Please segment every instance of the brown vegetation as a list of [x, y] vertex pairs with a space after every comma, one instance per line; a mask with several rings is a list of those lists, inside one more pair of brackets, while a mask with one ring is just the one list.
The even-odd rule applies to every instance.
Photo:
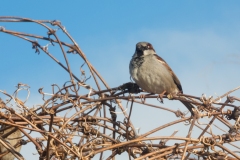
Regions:
[[[36, 147], [40, 159], [80, 159], [84, 160], [93, 159], [105, 159], [109, 160], [126, 153], [128, 159], [134, 159], [138, 160], [143, 159], [153, 160], [176, 159], [193, 159], [199, 157], [203, 159], [240, 159], [239, 151], [240, 147], [232, 143], [240, 140], [239, 128], [240, 124], [240, 108], [236, 106], [235, 101], [240, 101], [240, 98], [228, 95], [240, 88], [240, 87], [230, 91], [217, 98], [203, 96], [199, 97], [183, 94], [174, 96], [172, 100], [178, 100], [187, 101], [193, 104], [196, 108], [194, 117], [190, 117], [178, 110], [172, 110], [173, 107], [165, 108], [154, 103], [146, 103], [146, 100], [159, 98], [155, 95], [145, 96], [145, 100], [136, 94], [142, 92], [137, 85], [130, 82], [115, 88], [110, 88], [94, 67], [87, 59], [85, 55], [74, 40], [69, 34], [59, 21], [37, 20], [15, 17], [0, 17], [0, 22], [31, 23], [38, 24], [47, 29], [47, 37], [39, 35], [13, 31], [0, 26], [0, 34], [4, 33], [18, 37], [31, 43], [36, 53], [44, 52], [70, 74], [70, 82], [62, 85], [64, 86], [53, 85], [52, 93], [46, 93], [41, 87], [38, 92], [42, 95], [44, 102], [38, 107], [30, 108], [15, 94], [12, 95], [1, 90], [0, 91], [3, 95], [9, 97], [9, 101], [5, 102], [1, 101], [1, 124], [12, 128], [3, 130], [5, 132], [16, 126], [17, 130], [14, 134], [20, 135], [20, 131], [23, 136], [20, 141], [16, 139], [10, 146], [5, 140], [6, 136], [1, 135], [1, 152], [4, 152], [3, 146], [18, 159], [24, 159], [18, 152], [19, 147], [28, 143], [33, 143]], [[138, 134], [136, 127], [132, 121], [131, 116], [138, 113], [132, 107], [138, 104], [141, 104], [158, 109], [162, 109], [175, 114], [176, 118], [170, 122], [159, 126], [143, 134]], [[81, 57], [88, 67], [85, 71], [81, 65], [81, 74], [82, 80], [72, 73], [68, 59], [67, 53], [71, 53]], [[48, 45], [42, 47], [37, 41], [33, 39], [45, 40], [61, 48], [62, 54], [67, 65], [65, 66], [54, 57], [48, 50]], [[177, 131], [171, 133], [167, 136], [155, 135], [160, 131], [176, 124], [182, 124], [186, 124], [185, 128], [187, 134], [184, 136], [177, 136]], [[72, 44], [64, 43], [57, 35], [58, 31], [51, 28], [51, 26], [56, 26], [68, 36]], [[17, 93], [23, 90], [29, 91], [28, 85], [24, 84], [18, 84]], [[194, 126], [201, 130], [197, 137], [192, 137]], [[91, 75], [94, 80], [95, 84], [88, 84], [88, 79], [85, 75]], [[116, 110], [121, 110], [121, 113], [125, 118], [121, 120], [116, 119], [118, 115]], [[203, 117], [208, 117], [209, 121], [207, 125], [200, 122]], [[34, 137], [34, 132], [40, 133], [41, 137]], [[131, 108], [126, 113], [125, 104]], [[230, 129], [227, 131], [222, 131], [224, 127]], [[212, 126], [216, 128], [220, 131], [212, 130]], [[14, 110], [12, 106], [17, 107], [19, 110]], [[226, 102], [221, 102], [224, 98]], [[157, 123], [154, 119], [152, 123]], [[160, 115], [165, 112], [159, 112]], [[232, 147], [226, 147], [225, 144]], [[143, 115], [147, 117], [150, 115]]]

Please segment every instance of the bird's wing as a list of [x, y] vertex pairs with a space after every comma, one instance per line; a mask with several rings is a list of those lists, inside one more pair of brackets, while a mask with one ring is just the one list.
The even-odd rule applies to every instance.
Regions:
[[168, 64], [167, 65], [166, 61], [164, 61], [161, 57], [156, 54], [153, 55], [161, 62], [159, 63], [161, 63], [168, 69], [172, 76], [173, 80], [178, 88], [180, 92], [183, 92], [181, 84], [179, 80]]

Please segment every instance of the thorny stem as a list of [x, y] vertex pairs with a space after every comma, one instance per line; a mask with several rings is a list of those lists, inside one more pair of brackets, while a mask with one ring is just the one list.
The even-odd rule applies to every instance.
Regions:
[[[52, 137], [48, 136], [47, 147], [46, 152], [47, 150], [47, 160], [49, 160], [50, 156], [49, 154], [50, 150], [49, 150], [51, 138]], [[52, 132], [52, 128], [54, 115], [53, 114], [49, 115], [51, 116], [49, 128], [49, 132], [51, 133]]]

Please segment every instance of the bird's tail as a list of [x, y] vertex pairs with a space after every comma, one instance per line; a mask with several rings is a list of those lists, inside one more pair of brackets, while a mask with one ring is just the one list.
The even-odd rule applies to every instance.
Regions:
[[193, 117], [194, 113], [192, 109], [194, 108], [195, 109], [193, 105], [190, 103], [185, 101], [181, 101], [187, 108], [191, 113]]

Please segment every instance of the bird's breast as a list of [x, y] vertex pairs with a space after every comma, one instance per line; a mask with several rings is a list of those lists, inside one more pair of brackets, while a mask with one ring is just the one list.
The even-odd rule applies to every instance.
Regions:
[[173, 78], [171, 74], [165, 66], [152, 57], [149, 56], [141, 59], [141, 63], [139, 62], [135, 62], [132, 66], [131, 73], [130, 73], [135, 82], [144, 90], [148, 92], [153, 93], [159, 94], [165, 91], [169, 93], [177, 92], [177, 88], [175, 82], [174, 84]]

